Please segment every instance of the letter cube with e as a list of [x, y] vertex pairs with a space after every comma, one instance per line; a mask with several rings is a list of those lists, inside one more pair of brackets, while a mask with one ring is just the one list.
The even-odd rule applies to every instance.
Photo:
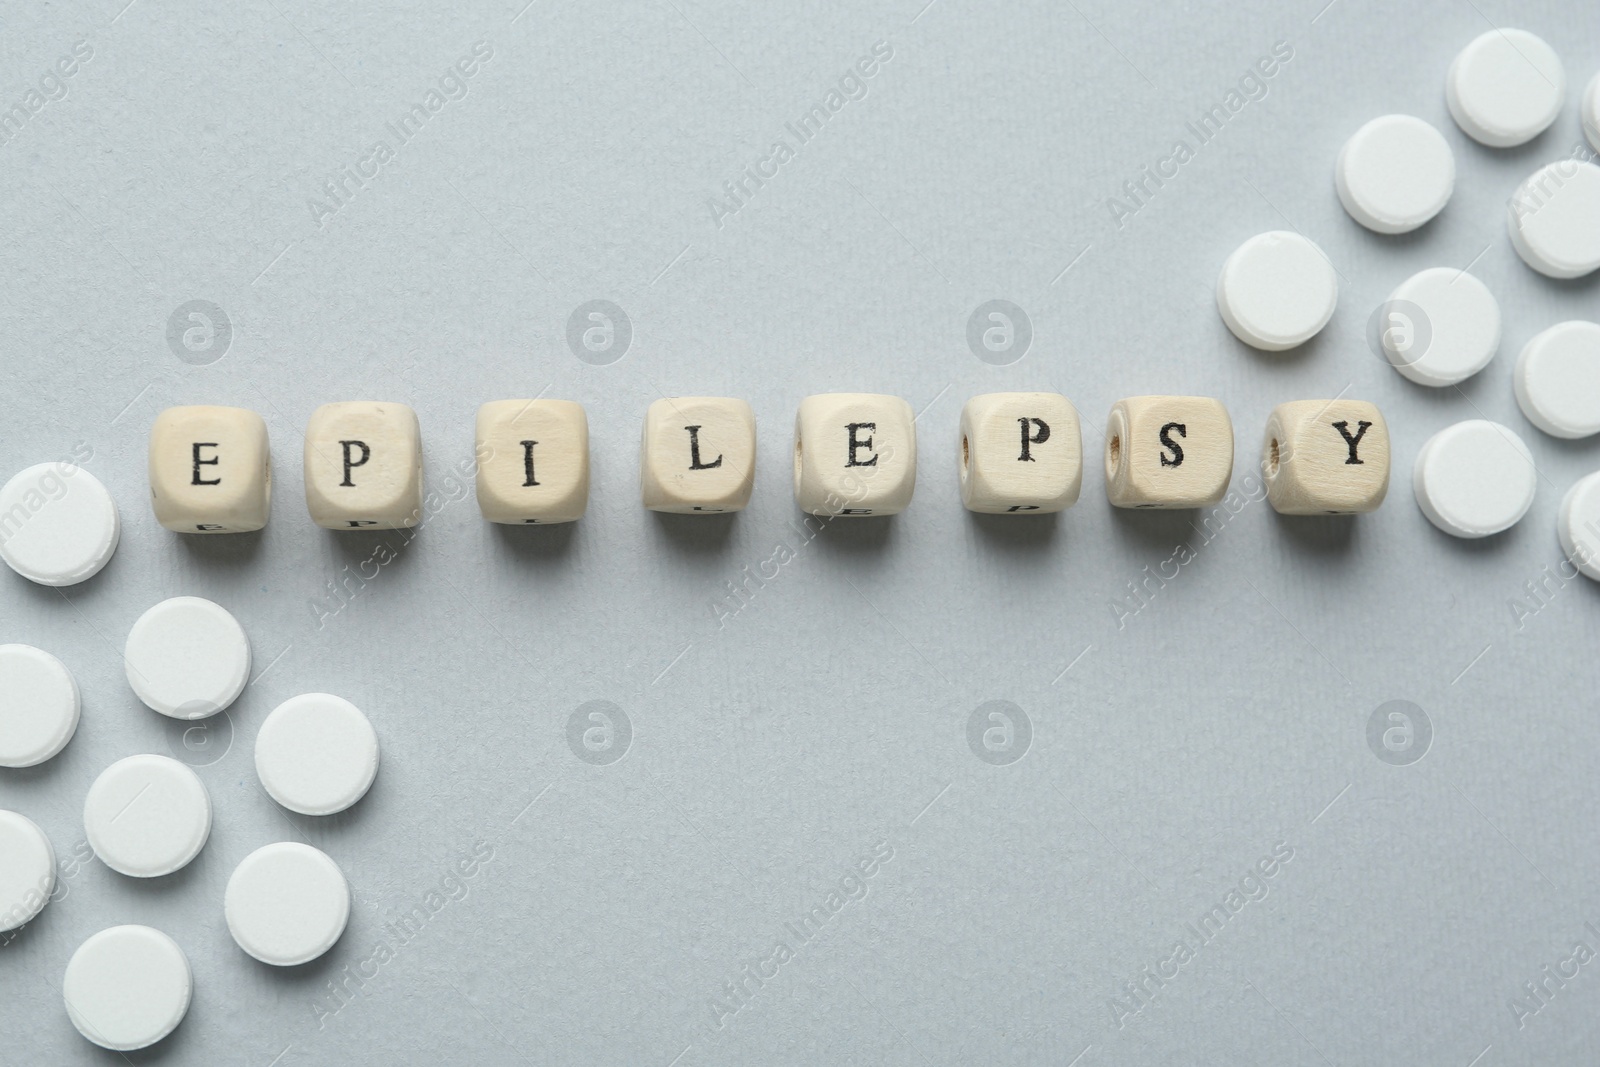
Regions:
[[1361, 401], [1340, 399], [1295, 401], [1278, 405], [1269, 417], [1263, 440], [1262, 468], [1269, 501], [1278, 512], [1289, 515], [1362, 513], [1378, 509], [1386, 496], [1390, 475], [1390, 442], [1385, 421], [1375, 405]]
[[748, 505], [753, 486], [756, 443], [754, 414], [748, 403], [740, 399], [719, 397], [678, 397], [659, 399], [651, 404], [645, 416], [640, 463], [641, 496], [645, 507], [656, 511], [691, 514], [739, 511]]
[[308, 509], [317, 525], [331, 529], [394, 529], [414, 526], [420, 521], [422, 501], [421, 442], [417, 417], [410, 407], [399, 404], [362, 401], [321, 405], [312, 415], [305, 434], [304, 477]]
[[968, 400], [961, 413], [959, 471], [962, 502], [970, 511], [994, 514], [1035, 514], [1060, 512], [1078, 501], [1082, 478], [1081, 435], [1077, 411], [1066, 397], [1054, 393], [1016, 392], [979, 395]]
[[1231, 420], [1222, 404], [1213, 398], [1157, 395], [1125, 398], [1114, 405], [1106, 427], [1105, 469], [1108, 500], [1116, 507], [1160, 509], [1196, 508], [1214, 505], [1225, 496], [1231, 477], [1234, 449]]
[[897, 514], [908, 506], [914, 492], [916, 468], [916, 437], [913, 413], [908, 403], [899, 397], [870, 394], [822, 394], [803, 398], [797, 413], [794, 462], [794, 490], [798, 505], [808, 513], [827, 516], [877, 516]]
[[528, 525], [564, 523], [579, 520], [586, 511], [590, 478], [588, 426], [584, 408], [575, 402], [560, 400], [502, 400], [482, 404], [476, 417], [477, 497], [483, 517], [493, 523]]
[[166, 409], [157, 417], [151, 431], [148, 466], [153, 508], [159, 523], [167, 529], [185, 533], [231, 533], [261, 530], [270, 515], [271, 477], [267, 426], [258, 414], [247, 409], [219, 406], [185, 406]]

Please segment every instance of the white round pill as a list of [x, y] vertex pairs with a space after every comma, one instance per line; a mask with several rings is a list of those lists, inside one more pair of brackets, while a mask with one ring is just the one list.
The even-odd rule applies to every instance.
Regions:
[[1581, 108], [1582, 122], [1587, 138], [1596, 151], [1600, 153], [1600, 72], [1590, 81], [1584, 93]]
[[80, 720], [80, 694], [75, 679], [62, 662], [51, 654], [24, 644], [0, 644], [0, 766], [21, 768], [37, 765], [57, 755], [73, 736]]
[[1557, 324], [1534, 336], [1523, 348], [1517, 361], [1513, 378], [1516, 398], [1525, 416], [1542, 431], [1561, 438], [1576, 439], [1600, 432], [1600, 324], [1574, 319]]
[[169, 936], [148, 926], [126, 925], [105, 929], [84, 941], [68, 962], [62, 990], [69, 1017], [81, 1034], [91, 1042], [110, 1050], [127, 1051], [145, 1048], [170, 1034], [184, 1018], [192, 997], [192, 976], [187, 957]]
[[294, 966], [322, 956], [339, 938], [349, 920], [349, 889], [335, 861], [319, 850], [301, 843], [281, 842], [259, 848], [240, 863], [226, 886], [224, 905], [226, 922], [234, 939], [246, 953], [263, 962], [278, 966]]
[[1558, 516], [1558, 536], [1567, 558], [1583, 574], [1600, 581], [1600, 471], [1582, 478], [1571, 487], [1562, 500]]
[[1501, 339], [1501, 315], [1498, 302], [1482, 282], [1464, 271], [1451, 268], [1430, 268], [1410, 277], [1395, 289], [1381, 310], [1384, 326], [1380, 339], [1385, 355], [1401, 374], [1417, 384], [1436, 387], [1455, 384], [1480, 371], [1494, 355]]
[[1426, 121], [1408, 115], [1392, 114], [1373, 119], [1360, 128], [1343, 146], [1336, 161], [1336, 188], [1343, 207], [1358, 223], [1380, 234], [1399, 234], [1417, 229], [1440, 212], [1453, 192], [1456, 171], [1452, 153], [1443, 135]]
[[1521, 184], [1508, 203], [1508, 226], [1513, 245], [1527, 265], [1547, 276], [1560, 279], [1576, 278], [1600, 268], [1600, 166], [1567, 158], [1545, 166]]
[[242, 627], [225, 608], [201, 597], [185, 596], [165, 600], [146, 611], [133, 625], [125, 646], [125, 668], [130, 685], [147, 706], [167, 716], [186, 720], [207, 717], [227, 707], [237, 698], [248, 680], [251, 660], [249, 643]]
[[1433, 524], [1450, 535], [1465, 538], [1481, 538], [1503, 531], [1518, 522], [1532, 505], [1537, 477], [1531, 452], [1520, 438], [1508, 428], [1485, 420], [1468, 420], [1445, 428], [1429, 439], [1418, 454], [1413, 473], [1413, 487], [1419, 507]]
[[37, 583], [50, 586], [67, 586], [83, 582], [100, 571], [113, 555], [120, 536], [120, 521], [114, 501], [103, 485], [90, 473], [68, 462], [37, 464], [16, 474], [0, 491], [0, 556], [15, 572]]
[[1283, 351], [1309, 340], [1329, 322], [1337, 300], [1337, 278], [1330, 261], [1316, 244], [1294, 232], [1272, 231], [1245, 240], [1226, 260], [1216, 286], [1219, 311], [1231, 331], [1244, 343], [1268, 351]]
[[345, 810], [362, 798], [371, 786], [378, 768], [379, 748], [377, 735], [365, 715], [348, 700], [322, 692], [299, 695], [279, 705], [262, 723], [255, 745], [255, 765], [262, 785], [275, 800], [288, 809], [305, 815], [327, 815]]
[[16, 929], [31, 921], [45, 906], [54, 890], [56, 881], [56, 866], [53, 848], [42, 830], [28, 818], [16, 812], [0, 809], [0, 933]]
[[1549, 127], [1559, 113], [1565, 94], [1565, 73], [1559, 57], [1542, 38], [1520, 29], [1493, 29], [1477, 37], [1458, 54], [1447, 71], [1446, 92], [1448, 107], [1461, 129], [1478, 142], [1491, 147], [1509, 147], [1525, 143]]
[[97, 857], [112, 869], [131, 877], [149, 878], [173, 873], [188, 864], [200, 851], [208, 839], [212, 821], [212, 809], [207, 789], [192, 769], [168, 757], [148, 754], [123, 758], [103, 771], [91, 786], [84, 805], [85, 834]]

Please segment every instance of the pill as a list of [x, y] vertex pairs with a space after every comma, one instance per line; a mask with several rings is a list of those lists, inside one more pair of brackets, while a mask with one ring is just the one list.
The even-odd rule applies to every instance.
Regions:
[[28, 818], [16, 812], [0, 809], [0, 933], [16, 929], [31, 921], [45, 906], [54, 890], [56, 870], [54, 851], [43, 831]]
[[1508, 226], [1513, 246], [1530, 267], [1549, 277], [1564, 279], [1580, 277], [1600, 267], [1600, 166], [1566, 158], [1541, 168], [1519, 186], [1508, 203]]
[[100, 931], [83, 942], [67, 964], [62, 993], [70, 1019], [82, 1035], [95, 1044], [118, 1052], [146, 1048], [170, 1034], [184, 1018], [192, 998], [192, 973], [184, 952], [168, 935], [145, 925], [122, 925]]
[[131, 756], [118, 761], [101, 773], [89, 789], [84, 808], [85, 833], [97, 857], [109, 867], [128, 876], [144, 878], [163, 876], [183, 868], [200, 852], [210, 833], [213, 812], [207, 789], [192, 769], [166, 756], [147, 754]]
[[225, 918], [231, 935], [243, 950], [260, 961], [277, 966], [296, 966], [321, 956], [340, 938], [349, 915], [349, 887], [334, 860], [316, 848], [295, 842], [277, 842], [255, 850], [240, 863], [229, 880], [224, 897]]
[[1262, 350], [1281, 351], [1303, 343], [1321, 330], [1331, 316], [1337, 300], [1337, 283], [1333, 267], [1318, 245], [1293, 232], [1273, 231], [1257, 235], [1244, 242], [1226, 259], [1217, 286], [1218, 307], [1226, 324], [1241, 341]]
[[1570, 488], [1563, 498], [1558, 515], [1558, 535], [1566, 557], [1580, 572], [1600, 582], [1600, 471], [1581, 479]]
[[296, 696], [279, 705], [262, 723], [255, 745], [255, 765], [262, 785], [275, 800], [288, 809], [305, 815], [327, 815], [345, 810], [362, 798], [373, 782], [378, 767], [379, 749], [377, 736], [367, 717], [350, 701], [326, 693], [310, 693]]
[[1600, 324], [1579, 319], [1556, 324], [1530, 339], [1518, 356], [1513, 379], [1516, 398], [1525, 416], [1541, 430], [1556, 437], [1573, 439], [1600, 433]]
[[1446, 533], [1463, 538], [1480, 538], [1504, 531], [1522, 518], [1533, 502], [1537, 477], [1531, 453], [1523, 441], [1509, 428], [1484, 420], [1469, 420], [1446, 427], [1428, 440], [1419, 453], [1414, 467], [1413, 487], [1419, 507], [1431, 522]]
[[74, 677], [61, 661], [47, 652], [24, 644], [0, 644], [0, 766], [19, 768], [37, 765], [57, 755], [74, 735], [80, 719], [80, 693]]
[[1456, 57], [1447, 71], [1446, 94], [1449, 110], [1461, 129], [1476, 141], [1491, 147], [1510, 147], [1525, 143], [1549, 127], [1559, 113], [1566, 92], [1563, 64], [1552, 48], [1541, 38], [1521, 29], [1493, 29], [1475, 38]]
[[1370, 120], [1350, 137], [1338, 155], [1335, 174], [1337, 192], [1346, 211], [1363, 226], [1381, 234], [1398, 234], [1417, 229], [1440, 212], [1454, 191], [1455, 171], [1453, 156], [1444, 136], [1429, 123], [1409, 115], [1391, 114]]
[[1425, 270], [1400, 283], [1381, 310], [1383, 325], [1381, 341], [1385, 356], [1403, 376], [1418, 384], [1437, 387], [1458, 383], [1481, 370], [1495, 354], [1501, 338], [1501, 315], [1498, 302], [1481, 281], [1462, 270], [1441, 267]]
[[37, 583], [50, 586], [67, 586], [83, 582], [100, 571], [114, 554], [121, 533], [117, 508], [107, 489], [89, 472], [66, 462], [36, 464], [14, 475], [0, 491], [0, 556], [15, 572]]
[[249, 643], [241, 626], [227, 610], [208, 600], [188, 595], [165, 600], [146, 611], [134, 624], [126, 642], [124, 655], [127, 679], [144, 704], [165, 715], [185, 720], [207, 717], [227, 707], [237, 698], [247, 682], [251, 660]]
[[1584, 93], [1581, 107], [1582, 121], [1587, 138], [1596, 151], [1600, 153], [1600, 73], [1597, 73], [1590, 81]]

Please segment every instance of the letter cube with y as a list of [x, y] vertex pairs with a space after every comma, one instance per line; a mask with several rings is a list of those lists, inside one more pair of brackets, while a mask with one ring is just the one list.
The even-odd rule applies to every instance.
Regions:
[[739, 399], [719, 397], [676, 397], [657, 400], [646, 411], [641, 449], [640, 486], [644, 507], [656, 511], [693, 514], [737, 511], [747, 507], [753, 486], [756, 443], [754, 414], [748, 403]]
[[899, 397], [870, 394], [822, 394], [803, 398], [796, 415], [794, 487], [797, 504], [808, 513], [827, 516], [877, 516], [897, 514], [909, 504], [915, 488], [916, 444], [914, 417], [908, 403]]
[[1339, 399], [1294, 401], [1276, 406], [1269, 417], [1263, 441], [1262, 469], [1269, 501], [1278, 512], [1289, 515], [1362, 513], [1377, 509], [1386, 497], [1390, 474], [1390, 443], [1385, 421], [1375, 405], [1361, 401]]
[[345, 402], [322, 405], [314, 412], [307, 427], [304, 458], [304, 478], [308, 509], [317, 525], [331, 529], [394, 529], [415, 526], [421, 517], [422, 491], [420, 430], [415, 412], [406, 405], [377, 402]]
[[482, 404], [476, 417], [477, 497], [483, 517], [493, 523], [528, 525], [564, 523], [579, 520], [586, 511], [590, 478], [588, 428], [585, 410], [577, 403], [560, 400], [502, 400]]
[[1078, 414], [1069, 400], [1060, 394], [1018, 392], [979, 395], [968, 400], [961, 413], [959, 471], [962, 502], [970, 511], [994, 514], [1034, 514], [1060, 512], [1078, 501], [1082, 478], [1082, 450]]
[[1222, 404], [1213, 398], [1157, 395], [1125, 398], [1114, 405], [1107, 423], [1105, 466], [1108, 499], [1115, 507], [1161, 509], [1195, 508], [1215, 505], [1225, 496], [1231, 477], [1234, 450], [1231, 420]]
[[158, 521], [164, 528], [185, 533], [227, 533], [256, 531], [265, 527], [270, 513], [271, 477], [267, 427], [259, 414], [246, 409], [218, 406], [186, 406], [166, 409], [158, 416], [151, 430], [148, 465], [153, 507]]

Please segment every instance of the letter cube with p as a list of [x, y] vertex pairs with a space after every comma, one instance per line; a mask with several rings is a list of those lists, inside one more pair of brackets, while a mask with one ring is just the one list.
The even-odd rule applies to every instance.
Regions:
[[960, 420], [959, 482], [963, 504], [974, 512], [994, 514], [1037, 514], [1058, 512], [1072, 506], [1079, 497], [1082, 478], [1081, 436], [1077, 411], [1066, 397], [1053, 393], [1016, 392], [986, 394], [971, 398], [963, 407]]
[[794, 487], [797, 504], [808, 513], [827, 516], [877, 516], [898, 514], [910, 503], [916, 483], [916, 434], [913, 413], [908, 403], [900, 397], [870, 394], [821, 394], [803, 398], [796, 416]]
[[270, 512], [271, 480], [268, 432], [260, 415], [247, 409], [210, 405], [173, 407], [160, 412], [151, 430], [148, 467], [153, 508], [159, 523], [167, 529], [185, 533], [226, 533], [258, 531], [266, 525]]
[[646, 411], [641, 449], [640, 472], [641, 497], [645, 507], [656, 511], [692, 514], [740, 511], [748, 505], [753, 485], [756, 448], [755, 419], [750, 405], [741, 399], [721, 397], [677, 397], [655, 400]]
[[317, 525], [331, 529], [394, 529], [415, 526], [421, 519], [422, 492], [420, 431], [416, 414], [409, 406], [379, 402], [345, 402], [322, 405], [313, 413], [305, 433], [304, 478], [308, 509]]

